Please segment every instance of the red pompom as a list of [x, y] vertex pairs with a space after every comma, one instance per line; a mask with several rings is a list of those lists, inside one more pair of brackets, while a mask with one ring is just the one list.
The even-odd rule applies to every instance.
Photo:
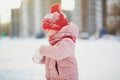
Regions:
[[62, 11], [59, 3], [57, 3], [53, 4], [50, 8], [50, 13], [45, 16], [42, 21], [42, 27], [44, 30], [49, 29], [55, 30], [59, 30], [63, 27], [68, 24], [68, 19], [67, 18]]
[[56, 11], [60, 13], [61, 11], [60, 4], [58, 3], [54, 4], [50, 7], [50, 12], [52, 13], [56, 12]]

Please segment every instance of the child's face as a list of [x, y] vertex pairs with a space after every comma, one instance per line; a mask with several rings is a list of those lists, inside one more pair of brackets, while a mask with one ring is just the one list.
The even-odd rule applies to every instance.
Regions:
[[58, 32], [57, 30], [53, 30], [47, 29], [46, 32], [47, 37], [54, 35]]

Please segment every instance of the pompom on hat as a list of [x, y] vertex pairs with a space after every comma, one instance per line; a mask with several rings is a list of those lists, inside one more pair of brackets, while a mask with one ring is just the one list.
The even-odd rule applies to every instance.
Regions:
[[67, 18], [62, 11], [59, 3], [55, 3], [57, 4], [53, 4], [50, 8], [50, 12], [42, 19], [42, 27], [44, 30], [49, 29], [55, 30], [59, 30], [63, 27], [68, 24], [68, 19]]

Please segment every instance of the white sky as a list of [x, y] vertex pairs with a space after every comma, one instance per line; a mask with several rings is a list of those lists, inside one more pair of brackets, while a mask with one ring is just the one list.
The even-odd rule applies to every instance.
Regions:
[[75, 0], [61, 0], [62, 5], [61, 6], [63, 10], [73, 10], [75, 7]]
[[0, 16], [1, 20], [0, 18], [1, 22], [1, 23], [5, 23], [10, 21], [10, 16], [11, 14], [10, 9], [15, 8], [19, 8], [21, 4], [21, 0], [0, 0]]

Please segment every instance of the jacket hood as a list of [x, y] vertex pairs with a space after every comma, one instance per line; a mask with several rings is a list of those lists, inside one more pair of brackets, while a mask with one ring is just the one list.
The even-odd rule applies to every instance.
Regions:
[[73, 23], [72, 22], [62, 28], [56, 35], [62, 36], [66, 35], [70, 35], [76, 37], [78, 34], [79, 30], [77, 26]]
[[78, 29], [76, 25], [72, 23], [71, 23], [67, 25], [62, 28], [58, 33], [54, 35], [49, 37], [49, 42], [52, 46], [53, 45], [59, 41], [65, 38], [69, 38], [73, 40], [75, 42], [76, 42], [76, 38], [78, 33]]

